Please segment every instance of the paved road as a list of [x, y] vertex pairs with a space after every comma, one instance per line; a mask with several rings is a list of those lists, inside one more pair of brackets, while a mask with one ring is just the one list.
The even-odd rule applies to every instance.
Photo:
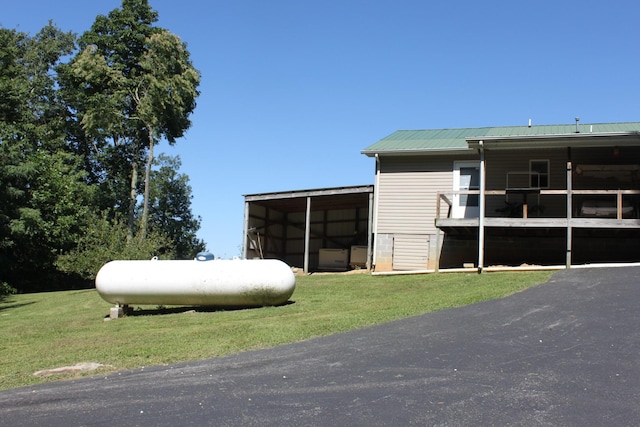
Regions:
[[538, 426], [640, 426], [640, 268], [622, 268], [568, 270], [556, 273], [549, 282], [507, 298], [411, 318], [353, 332], [270, 349], [180, 365], [153, 368], [0, 392], [0, 425], [29, 425], [56, 426], [93, 425], [115, 426], [119, 425], [314, 426], [476, 426], [499, 425]]

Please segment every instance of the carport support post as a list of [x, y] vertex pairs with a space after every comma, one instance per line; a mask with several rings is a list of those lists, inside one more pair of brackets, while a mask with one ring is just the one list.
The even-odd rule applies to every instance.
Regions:
[[247, 260], [248, 252], [248, 240], [249, 218], [249, 213], [250, 207], [249, 202], [245, 202], [244, 211], [243, 239], [242, 252], [242, 258]]
[[310, 231], [311, 209], [311, 198], [309, 195], [306, 200], [306, 215], [305, 220], [304, 255], [304, 265], [303, 269], [305, 274], [309, 274], [309, 258], [310, 236]]

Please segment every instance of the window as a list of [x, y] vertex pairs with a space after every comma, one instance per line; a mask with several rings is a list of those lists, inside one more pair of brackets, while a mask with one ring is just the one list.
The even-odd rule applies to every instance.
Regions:
[[530, 178], [530, 187], [535, 188], [549, 188], [549, 160], [530, 160], [529, 170]]

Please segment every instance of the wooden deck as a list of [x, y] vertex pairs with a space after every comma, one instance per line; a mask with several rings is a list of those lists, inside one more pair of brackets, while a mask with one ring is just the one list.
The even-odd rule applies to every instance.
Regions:
[[[438, 248], [448, 239], [454, 239], [458, 235], [477, 234], [477, 268], [480, 273], [485, 267], [486, 236], [491, 236], [494, 240], [500, 234], [522, 237], [520, 247], [512, 249], [531, 256], [532, 243], [535, 239], [551, 237], [552, 246], [543, 249], [536, 255], [546, 260], [550, 252], [564, 252], [566, 268], [570, 268], [574, 259], [588, 259], [589, 255], [580, 252], [584, 248], [585, 236], [597, 235], [601, 241], [589, 244], [604, 260], [616, 251], [624, 257], [636, 261], [637, 246], [634, 242], [640, 234], [640, 166], [629, 167], [582, 165], [575, 168], [569, 160], [566, 165], [566, 179], [565, 188], [555, 189], [531, 186], [532, 182], [540, 185], [540, 180], [529, 179], [511, 183], [507, 172], [506, 189], [486, 188], [484, 151], [481, 150], [480, 181], [477, 190], [449, 191], [437, 194], [435, 225], [437, 229], [436, 244]], [[574, 180], [574, 175], [603, 169], [607, 176], [597, 181]], [[488, 246], [493, 256], [514, 260], [513, 254], [498, 246]], [[624, 184], [607, 179], [612, 172], [617, 173], [619, 168], [629, 176]], [[477, 195], [478, 205], [457, 206], [460, 200], [473, 200], [464, 195]], [[495, 198], [505, 202], [504, 208], [495, 208]], [[541, 198], [555, 201], [545, 206], [540, 203]], [[440, 252], [437, 252], [436, 267], [440, 266]], [[632, 235], [636, 237], [631, 239], [619, 238]], [[461, 251], [468, 251], [469, 246], [463, 246]], [[510, 200], [509, 195], [514, 195], [515, 202]], [[574, 241], [583, 246], [574, 247]], [[454, 218], [461, 215], [469, 218]]]
[[[487, 227], [538, 228], [578, 228], [611, 229], [621, 228], [626, 229], [640, 228], [639, 206], [636, 206], [634, 213], [635, 218], [630, 218], [624, 212], [623, 197], [640, 195], [640, 190], [550, 190], [534, 189], [538, 195], [564, 196], [568, 201], [566, 210], [568, 216], [560, 217], [529, 216], [526, 207], [522, 210], [522, 218], [486, 216], [480, 222], [480, 218], [451, 218], [452, 201], [461, 195], [480, 195], [479, 191], [466, 191], [438, 193], [437, 198], [435, 226], [442, 229], [457, 227], [470, 228], [483, 226]], [[581, 216], [574, 216], [571, 200], [575, 196], [608, 196], [611, 200], [612, 204], [610, 216], [597, 217]], [[484, 192], [484, 196], [503, 196], [508, 194], [509, 190], [489, 190]]]
[[[572, 218], [568, 220], [567, 218], [513, 218], [491, 217], [484, 217], [484, 227], [537, 228], [576, 228], [610, 229], [621, 228], [640, 228], [640, 219], [593, 218]], [[466, 218], [462, 219], [450, 218], [436, 218], [435, 223], [436, 227], [442, 229], [459, 227], [462, 228], [468, 228], [479, 227], [479, 218]]]

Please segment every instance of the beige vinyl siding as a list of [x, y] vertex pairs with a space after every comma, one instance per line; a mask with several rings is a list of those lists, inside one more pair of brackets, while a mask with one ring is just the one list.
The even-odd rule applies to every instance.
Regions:
[[435, 221], [437, 192], [451, 191], [453, 186], [453, 166], [454, 158], [449, 156], [428, 159], [424, 157], [400, 158], [381, 158], [381, 170], [378, 187], [377, 233], [418, 234], [436, 234]]
[[[455, 157], [451, 156], [433, 157], [396, 157], [382, 158], [378, 192], [377, 233], [425, 234], [436, 234], [434, 222], [438, 192], [451, 192], [453, 188], [453, 166], [455, 161], [471, 161], [479, 159], [469, 155]], [[566, 166], [568, 154], [566, 149], [539, 149], [502, 151], [498, 150], [489, 150], [485, 153], [486, 175], [486, 190], [505, 190], [508, 172], [528, 172], [530, 160], [549, 160], [549, 189], [566, 189]], [[546, 216], [555, 216], [562, 217], [566, 212], [566, 197], [546, 195], [541, 197], [531, 196], [528, 202], [530, 208], [538, 204], [544, 206]], [[506, 196], [487, 196], [486, 216], [498, 216], [503, 215], [496, 210], [505, 207]], [[509, 201], [522, 202], [521, 196], [512, 195]], [[447, 205], [443, 203], [441, 209], [446, 209]]]
[[427, 269], [427, 265], [429, 256], [429, 236], [420, 235], [395, 234], [393, 240], [393, 257], [392, 266], [393, 270], [414, 270]]

